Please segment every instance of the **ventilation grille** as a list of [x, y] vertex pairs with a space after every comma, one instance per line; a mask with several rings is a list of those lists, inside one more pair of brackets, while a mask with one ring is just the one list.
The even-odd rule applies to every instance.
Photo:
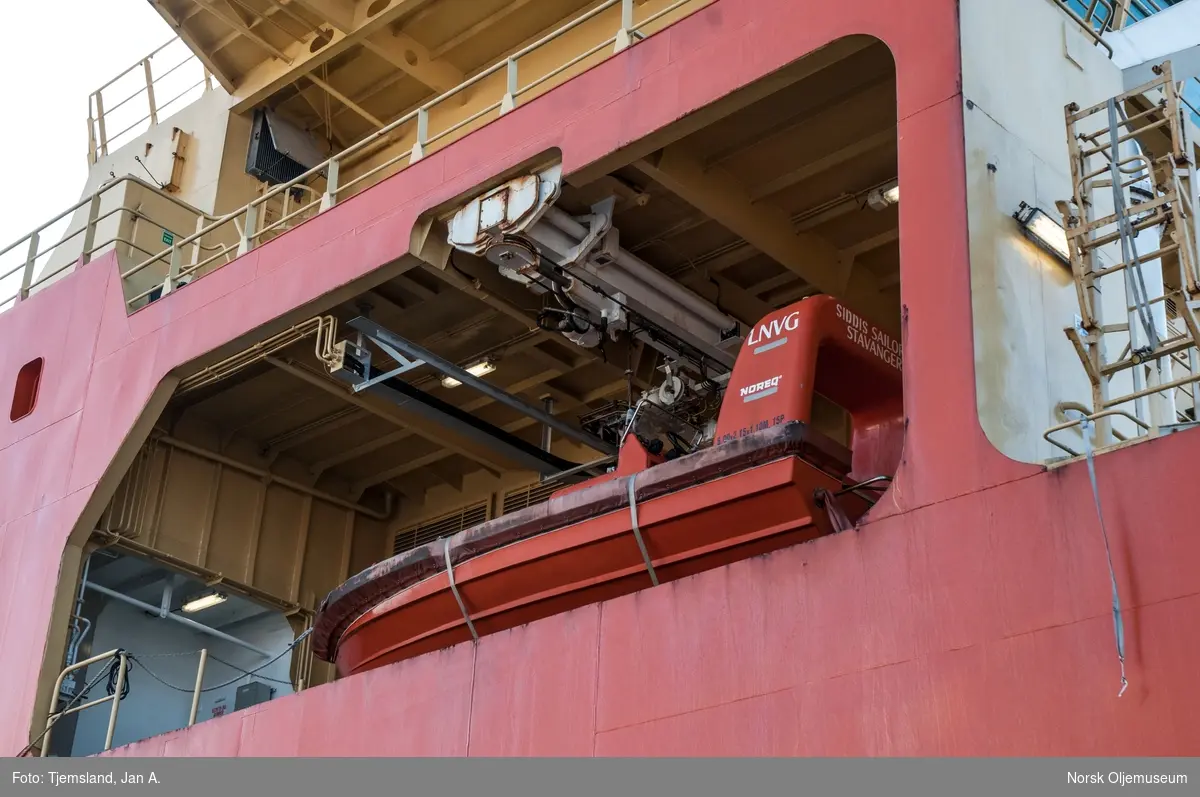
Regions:
[[554, 482], [532, 484], [506, 493], [503, 503], [502, 514], [509, 514], [543, 502], [549, 499], [553, 492], [564, 486]]
[[488, 500], [481, 501], [446, 514], [425, 520], [418, 524], [408, 527], [397, 532], [393, 544], [393, 556], [439, 539], [450, 536], [464, 530], [480, 524], [488, 520]]
[[288, 182], [303, 175], [310, 168], [292, 157], [290, 152], [278, 148], [275, 132], [272, 127], [279, 124], [278, 119], [273, 119], [266, 111], [259, 109], [254, 113], [250, 143], [247, 156], [246, 173], [270, 185], [276, 185]]

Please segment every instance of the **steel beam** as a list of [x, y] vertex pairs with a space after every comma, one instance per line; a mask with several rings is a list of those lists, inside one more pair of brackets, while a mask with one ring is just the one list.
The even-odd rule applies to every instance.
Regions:
[[588, 434], [509, 393], [471, 374], [454, 364], [395, 334], [367, 318], [359, 317], [349, 321], [348, 326], [380, 345], [397, 351], [409, 358], [422, 361], [438, 371], [476, 389], [496, 401], [518, 411], [559, 432], [567, 438], [588, 446], [604, 454], [616, 454], [616, 448], [593, 436]]
[[576, 463], [552, 455], [508, 432], [485, 422], [458, 408], [434, 397], [398, 378], [379, 380], [380, 370], [358, 360], [347, 350], [345, 366], [332, 370], [333, 376], [351, 386], [370, 383], [366, 391], [374, 394], [404, 408], [406, 412], [446, 428], [455, 435], [487, 446], [515, 464], [541, 474], [552, 474], [575, 467]]
[[796, 233], [790, 216], [779, 208], [767, 203], [754, 204], [744, 186], [731, 174], [718, 168], [708, 170], [697, 154], [677, 144], [664, 149], [655, 157], [638, 161], [634, 165], [637, 169], [686, 202], [704, 213], [751, 245], [823, 292], [836, 296], [881, 327], [895, 334], [899, 332], [899, 312], [893, 300], [882, 295], [874, 275], [864, 269], [850, 271], [836, 247], [826, 238], [811, 232]]

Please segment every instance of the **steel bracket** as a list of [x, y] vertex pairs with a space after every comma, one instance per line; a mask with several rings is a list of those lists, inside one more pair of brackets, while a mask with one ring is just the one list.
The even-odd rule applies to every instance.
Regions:
[[[443, 374], [486, 395], [497, 402], [516, 410], [571, 439], [606, 454], [616, 454], [615, 447], [545, 412], [542, 408], [532, 405], [434, 354], [364, 317], [357, 317], [347, 325], [400, 361], [410, 365], [401, 365], [400, 372], [426, 364]], [[354, 386], [356, 393], [396, 376], [396, 371], [372, 377], [369, 366], [360, 374], [364, 381]]]
[[[416, 369], [425, 364], [425, 360], [417, 359], [410, 359], [397, 350], [386, 341], [375, 338], [368, 338], [400, 365], [396, 368], [368, 379], [361, 383], [352, 385], [352, 390], [357, 394], [377, 384]], [[368, 373], [370, 372], [370, 352], [364, 347], [356, 347], [357, 354], [365, 365]]]

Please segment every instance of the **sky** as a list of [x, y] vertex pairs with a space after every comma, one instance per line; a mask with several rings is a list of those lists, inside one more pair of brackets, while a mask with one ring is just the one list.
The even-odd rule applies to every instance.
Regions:
[[87, 172], [87, 112], [90, 93], [173, 37], [173, 32], [145, 0], [58, 0], [54, 3], [38, 2], [5, 3], [7, 36], [0, 50], [0, 99], [3, 103], [5, 124], [0, 125], [0, 143], [7, 186], [0, 194], [0, 250], [81, 199]]

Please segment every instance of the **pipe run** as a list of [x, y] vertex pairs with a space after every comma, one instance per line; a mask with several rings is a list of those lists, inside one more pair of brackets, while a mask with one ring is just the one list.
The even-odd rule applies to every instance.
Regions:
[[[238, 638], [192, 620], [169, 613], [164, 619], [176, 622], [197, 631], [239, 646], [252, 651], [267, 659], [272, 658], [272, 654]], [[145, 611], [159, 617], [160, 607], [145, 603], [116, 591], [89, 581], [87, 588]]]
[[[645, 285], [669, 299], [674, 301], [697, 317], [721, 331], [726, 331], [737, 327], [739, 322], [720, 311], [704, 300], [625, 249], [620, 247], [614, 262], [634, 280]], [[552, 225], [578, 242], [587, 237], [588, 230], [568, 214], [557, 207], [549, 207], [544, 217]], [[599, 269], [598, 274], [606, 269]]]
[[85, 599], [85, 588], [87, 584], [90, 570], [91, 557], [90, 553], [85, 559], [79, 588], [75, 605], [75, 610], [72, 617], [72, 635], [69, 643], [66, 664], [70, 666], [75, 664], [78, 654], [78, 650], [91, 627], [91, 621], [83, 617], [83, 610]]

